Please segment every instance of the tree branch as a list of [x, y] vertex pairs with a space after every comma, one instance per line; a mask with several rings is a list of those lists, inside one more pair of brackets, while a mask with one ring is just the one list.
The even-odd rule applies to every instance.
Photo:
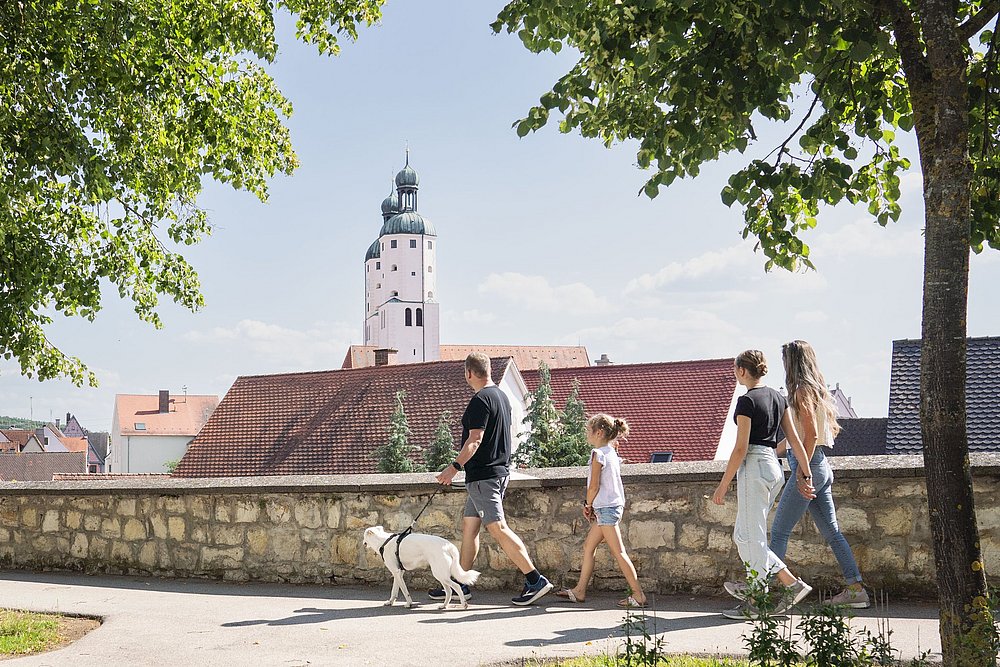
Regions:
[[982, 5], [979, 12], [972, 16], [959, 26], [958, 30], [960, 35], [963, 40], [968, 41], [980, 31], [995, 17], [1000, 13], [1000, 0], [989, 0]]
[[[933, 80], [916, 24], [909, 9], [902, 0], [881, 0], [881, 4], [888, 12], [892, 20], [894, 36], [899, 49], [903, 70], [910, 90], [911, 106], [918, 129], [922, 127], [927, 115], [933, 123], [933, 113], [924, 113], [933, 109], [933, 98], [930, 89]], [[920, 137], [918, 131], [918, 143]]]

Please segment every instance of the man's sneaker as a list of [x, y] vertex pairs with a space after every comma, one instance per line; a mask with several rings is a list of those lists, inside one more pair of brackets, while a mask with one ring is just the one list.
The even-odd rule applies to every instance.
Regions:
[[726, 592], [735, 598], [741, 600], [745, 599], [747, 594], [748, 586], [747, 582], [743, 581], [726, 581], [724, 584], [724, 588]]
[[[760, 615], [759, 610], [753, 605], [747, 602], [744, 602], [734, 608], [723, 611], [722, 615], [727, 618], [735, 620], [748, 621], [754, 621], [758, 619]], [[788, 615], [783, 612], [776, 611], [771, 613], [771, 617], [780, 617]]]
[[797, 579], [795, 583], [784, 588], [781, 598], [776, 606], [775, 614], [783, 614], [788, 612], [791, 608], [810, 594], [813, 588], [800, 579]]
[[863, 588], [858, 591], [848, 588], [829, 599], [828, 604], [836, 606], [844, 606], [852, 608], [863, 609], [870, 607], [871, 603], [868, 593]]
[[[442, 587], [428, 590], [428, 596], [433, 600], [443, 601], [446, 597], [446, 593]], [[460, 585], [465, 601], [471, 600], [472, 595], [471, 590], [469, 586], [465, 584], [460, 584]]]
[[519, 596], [512, 598], [513, 604], [523, 606], [531, 604], [552, 590], [553, 586], [545, 576], [540, 576], [539, 580], [533, 585], [526, 583], [523, 591]]

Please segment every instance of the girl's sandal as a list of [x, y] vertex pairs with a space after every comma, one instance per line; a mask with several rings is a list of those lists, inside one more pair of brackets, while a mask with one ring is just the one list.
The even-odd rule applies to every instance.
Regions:
[[575, 594], [572, 589], [564, 589], [557, 592], [555, 596], [562, 598], [567, 599], [571, 602], [576, 603], [580, 603], [584, 602], [584, 599], [579, 599]]
[[618, 601], [617, 606], [623, 608], [644, 608], [648, 606], [648, 601], [644, 601], [643, 603], [640, 603], [631, 595], [626, 598]]

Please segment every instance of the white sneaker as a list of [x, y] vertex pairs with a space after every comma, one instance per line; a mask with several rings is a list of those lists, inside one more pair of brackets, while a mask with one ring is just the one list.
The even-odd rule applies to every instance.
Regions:
[[811, 593], [813, 589], [801, 579], [797, 579], [792, 585], [785, 587], [781, 601], [777, 604], [775, 614], [785, 613]]
[[829, 599], [829, 604], [836, 606], [844, 606], [852, 608], [863, 609], [871, 607], [871, 602], [868, 593], [863, 588], [858, 591], [848, 588]]
[[748, 588], [748, 584], [744, 581], [726, 581], [724, 584], [724, 588], [728, 594], [739, 600], [745, 600]]

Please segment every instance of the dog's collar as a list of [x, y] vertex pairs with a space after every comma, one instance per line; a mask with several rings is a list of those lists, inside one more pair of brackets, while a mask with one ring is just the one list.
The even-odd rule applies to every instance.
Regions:
[[396, 558], [399, 569], [404, 573], [406, 570], [402, 563], [399, 552], [400, 544], [403, 539], [408, 535], [412, 533], [413, 526], [412, 525], [401, 533], [395, 534], [391, 534], [382, 544], [379, 548], [379, 552], [384, 562], [387, 562], [384, 553], [385, 548], [389, 542], [396, 538]]

